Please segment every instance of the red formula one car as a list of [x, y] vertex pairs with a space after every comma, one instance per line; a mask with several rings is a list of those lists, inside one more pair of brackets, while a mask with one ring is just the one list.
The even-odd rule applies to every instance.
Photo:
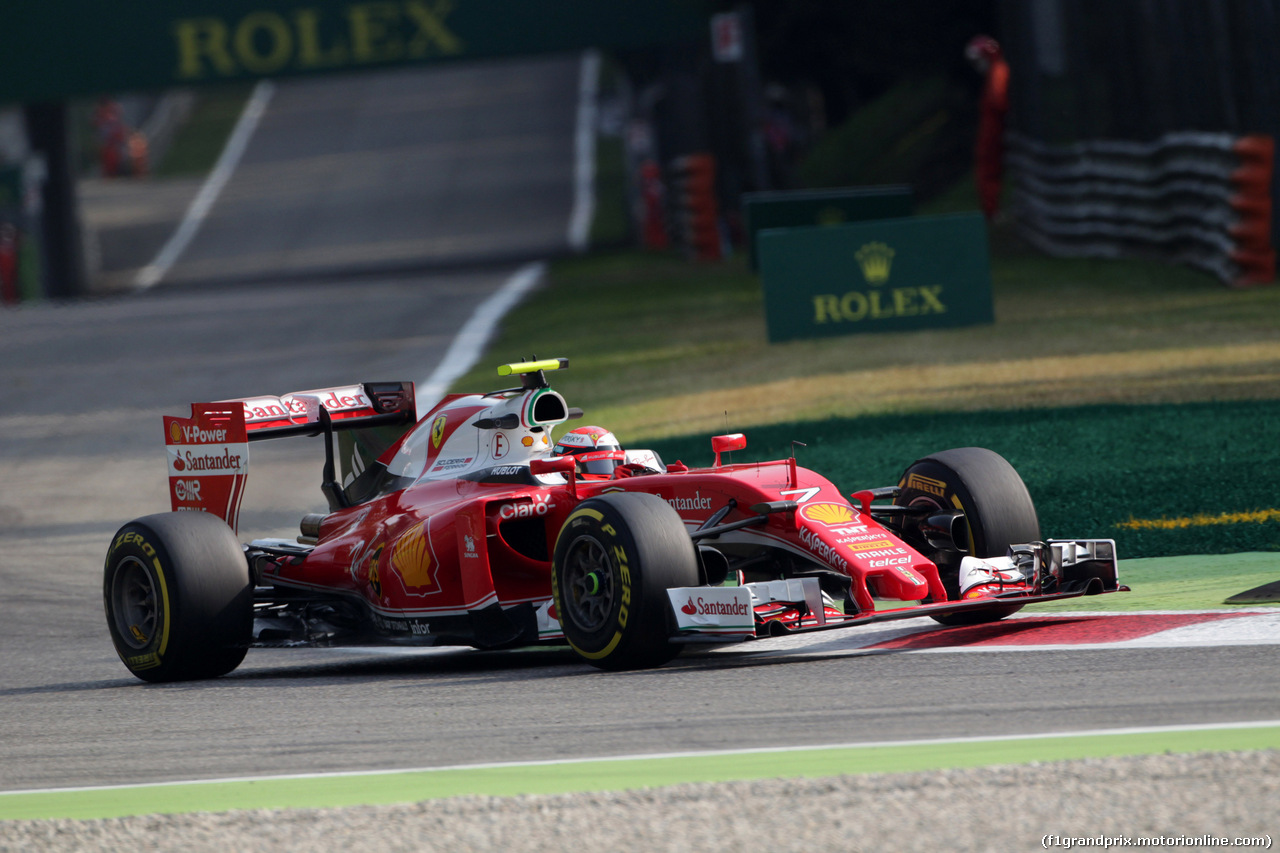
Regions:
[[[129, 670], [148, 682], [213, 677], [235, 669], [250, 647], [452, 644], [486, 649], [566, 642], [586, 661], [605, 670], [661, 665], [688, 643], [738, 641], [928, 615], [947, 625], [999, 620], [1026, 604], [1120, 590], [1112, 540], [1042, 540], [1034, 506], [1019, 476], [1003, 458], [979, 447], [943, 451], [910, 464], [897, 485], [842, 495], [830, 481], [790, 459], [726, 464], [721, 454], [746, 447], [743, 435], [714, 436], [712, 468], [665, 465], [651, 450], [556, 455], [551, 429], [582, 414], [547, 385], [546, 372], [568, 366], [562, 359], [505, 365], [498, 374], [520, 376], [521, 386], [484, 394], [448, 396], [418, 420], [412, 383], [378, 383], [192, 406], [192, 418], [165, 418], [172, 512], [140, 518], [119, 529], [106, 556], [104, 592], [107, 621], [118, 653]], [[249, 441], [303, 435], [324, 437], [323, 489], [330, 511], [303, 517], [298, 538], [239, 542], [234, 532], [247, 471]], [[615, 459], [609, 475], [581, 473], [587, 456]]]

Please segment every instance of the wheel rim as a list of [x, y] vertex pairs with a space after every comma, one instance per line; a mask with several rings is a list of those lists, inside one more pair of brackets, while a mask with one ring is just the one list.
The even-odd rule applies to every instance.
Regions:
[[564, 581], [568, 594], [564, 603], [566, 614], [582, 631], [595, 632], [605, 626], [612, 612], [615, 594], [613, 565], [605, 548], [598, 540], [589, 536], [581, 536], [571, 543], [565, 561]]
[[113, 615], [117, 634], [123, 642], [135, 649], [144, 649], [155, 635], [159, 614], [159, 598], [152, 574], [140, 560], [134, 557], [127, 557], [119, 563], [112, 582], [111, 595]]

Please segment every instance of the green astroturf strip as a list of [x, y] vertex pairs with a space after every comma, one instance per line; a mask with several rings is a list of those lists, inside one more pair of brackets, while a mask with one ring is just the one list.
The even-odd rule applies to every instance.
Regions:
[[[821, 473], [845, 492], [896, 484], [907, 465], [934, 452], [956, 447], [981, 446], [1002, 454], [1022, 476], [1035, 503], [1044, 537], [1113, 538], [1121, 559], [1189, 554], [1224, 554], [1280, 550], [1280, 448], [1274, 424], [1280, 423], [1280, 400], [1168, 405], [1104, 405], [1054, 409], [892, 415], [824, 420], [726, 430], [746, 433], [748, 449], [731, 454], [734, 463], [784, 458], [794, 453], [801, 465]], [[669, 463], [678, 459], [695, 466], [712, 464], [709, 435], [645, 441]], [[1168, 521], [1169, 526], [1133, 526], [1135, 522]]]
[[687, 783], [791, 777], [820, 777], [847, 774], [919, 771], [1001, 764], [1176, 752], [1280, 749], [1280, 725], [1254, 728], [1165, 730], [1079, 736], [829, 748], [722, 755], [697, 755], [574, 762], [552, 765], [529, 765], [378, 774], [161, 785], [79, 791], [0, 794], [0, 819], [103, 818], [143, 814], [254, 809], [313, 808], [400, 803], [464, 795], [504, 796], [632, 789]]
[[[1224, 605], [1224, 600], [1233, 595], [1280, 579], [1280, 552], [1253, 552], [1240, 554], [1204, 555], [1121, 560], [1119, 568], [1120, 582], [1131, 587], [1131, 592], [1079, 598], [1034, 606], [1034, 612], [1170, 610], [1240, 609], [1234, 605]], [[1247, 607], [1276, 607], [1280, 610], [1280, 605], [1255, 605]]]

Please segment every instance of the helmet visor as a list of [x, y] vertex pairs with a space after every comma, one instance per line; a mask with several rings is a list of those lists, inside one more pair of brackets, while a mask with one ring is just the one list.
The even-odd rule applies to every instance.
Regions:
[[620, 450], [609, 450], [577, 454], [578, 465], [577, 469], [580, 474], [598, 476], [611, 476], [616, 468], [625, 459], [625, 453]]

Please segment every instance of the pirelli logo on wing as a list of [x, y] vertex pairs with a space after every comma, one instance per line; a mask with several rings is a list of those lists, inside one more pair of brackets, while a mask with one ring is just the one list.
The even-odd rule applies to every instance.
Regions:
[[940, 497], [944, 497], [946, 492], [946, 485], [944, 482], [912, 473], [907, 477], [904, 488], [920, 491]]
[[850, 543], [845, 546], [851, 551], [858, 552], [899, 547], [899, 543], [886, 539], [880, 539], [871, 541]]

